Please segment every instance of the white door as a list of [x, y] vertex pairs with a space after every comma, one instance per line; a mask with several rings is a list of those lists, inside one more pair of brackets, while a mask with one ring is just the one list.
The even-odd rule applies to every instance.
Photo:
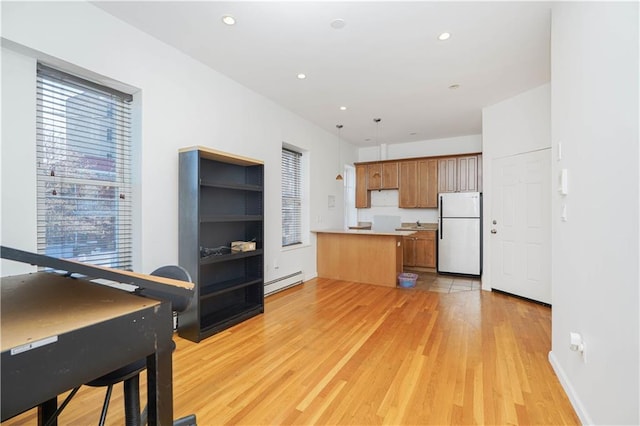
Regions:
[[551, 304], [551, 275], [550, 271], [551, 257], [550, 251], [551, 229], [550, 225], [551, 213], [551, 158], [550, 149], [546, 149], [492, 160], [492, 201], [489, 233], [491, 258], [491, 287], [495, 289], [542, 302]]

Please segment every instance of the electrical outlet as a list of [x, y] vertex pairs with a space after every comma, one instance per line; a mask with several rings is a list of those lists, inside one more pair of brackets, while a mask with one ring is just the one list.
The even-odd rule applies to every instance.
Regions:
[[574, 332], [570, 332], [570, 343], [569, 347], [572, 351], [580, 353], [583, 362], [586, 363], [586, 346], [584, 341], [582, 337], [579, 333]]

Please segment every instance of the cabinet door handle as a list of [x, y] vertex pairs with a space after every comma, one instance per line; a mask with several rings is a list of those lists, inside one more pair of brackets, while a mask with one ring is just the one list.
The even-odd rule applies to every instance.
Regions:
[[443, 237], [443, 219], [442, 221], [443, 216], [441, 215], [443, 215], [442, 210], [443, 212], [443, 198], [444, 197], [440, 196], [440, 218], [439, 222], [440, 226], [440, 231], [439, 235], [441, 240]]

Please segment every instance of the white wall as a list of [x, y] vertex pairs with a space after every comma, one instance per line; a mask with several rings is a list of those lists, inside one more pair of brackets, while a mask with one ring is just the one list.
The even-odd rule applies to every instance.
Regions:
[[418, 157], [446, 155], [451, 155], [481, 152], [483, 147], [482, 139], [482, 135], [470, 135], [456, 137], [418, 141], [414, 142], [391, 144], [382, 144], [379, 146], [358, 148], [358, 161], [361, 162]]
[[[456, 137], [395, 144], [382, 144], [381, 146], [360, 148], [358, 152], [358, 162], [399, 159], [445, 155], [452, 155], [483, 152], [483, 142], [481, 134]], [[363, 222], [371, 222], [374, 215], [389, 215], [400, 216], [402, 222], [414, 222], [418, 220], [423, 223], [433, 223], [437, 221], [437, 209], [398, 209], [398, 190], [383, 190], [381, 191], [371, 191], [371, 208], [358, 209], [358, 221]]]
[[491, 229], [492, 175], [493, 171], [492, 164], [495, 159], [542, 149], [549, 148], [551, 144], [550, 134], [551, 118], [550, 84], [546, 84], [493, 105], [483, 108], [483, 227], [484, 231], [483, 252], [483, 272], [482, 279], [483, 289], [491, 289], [491, 253], [489, 247], [489, 234], [487, 230]]
[[[552, 197], [552, 269], [553, 303], [551, 362], [581, 419], [585, 424], [640, 424], [639, 355], [639, 202], [639, 41], [639, 8], [637, 2], [559, 2], [552, 8], [552, 93], [552, 178], [555, 183], [562, 167], [568, 170], [569, 194], [563, 198], [555, 191]], [[581, 333], [586, 343], [586, 363], [577, 352], [569, 351], [570, 331]], [[568, 222], [560, 222], [561, 204], [567, 205]], [[562, 143], [562, 159], [557, 159], [557, 146]]]
[[[35, 251], [36, 208], [35, 189], [35, 57], [93, 76], [101, 76], [137, 89], [135, 97], [139, 103], [140, 127], [138, 131], [135, 194], [139, 220], [136, 227], [134, 269], [141, 272], [149, 272], [159, 265], [178, 262], [178, 216], [178, 148], [199, 145], [265, 161], [265, 280], [269, 280], [300, 270], [309, 278], [316, 275], [316, 255], [313, 235], [309, 239], [312, 244], [293, 250], [281, 251], [280, 147], [284, 141], [308, 151], [310, 163], [308, 196], [311, 210], [306, 219], [308, 227], [337, 227], [343, 224], [343, 186], [336, 182], [335, 135], [327, 132], [161, 42], [139, 31], [86, 2], [2, 2], [2, 103], [2, 244]], [[345, 164], [356, 160], [356, 149], [345, 142], [340, 151]], [[20, 272], [4, 261], [2, 275]], [[328, 195], [335, 195], [336, 206], [330, 209], [327, 203]]]
[[[36, 161], [35, 143], [27, 143], [23, 141], [35, 141], [36, 77], [35, 60], [2, 48], [2, 113], [1, 192], [2, 206], [1, 215], [2, 245], [30, 251], [36, 251], [36, 177], [35, 169]], [[20, 263], [2, 261], [2, 275], [11, 275], [36, 271], [34, 267]], [[34, 171], [27, 174], [25, 169]]]

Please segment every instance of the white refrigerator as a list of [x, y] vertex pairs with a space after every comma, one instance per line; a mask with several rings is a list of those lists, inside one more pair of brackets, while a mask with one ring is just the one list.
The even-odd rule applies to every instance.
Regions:
[[439, 193], [439, 199], [438, 272], [480, 276], [482, 257], [481, 245], [482, 231], [481, 227], [482, 195], [478, 192], [459, 192], [455, 193]]

